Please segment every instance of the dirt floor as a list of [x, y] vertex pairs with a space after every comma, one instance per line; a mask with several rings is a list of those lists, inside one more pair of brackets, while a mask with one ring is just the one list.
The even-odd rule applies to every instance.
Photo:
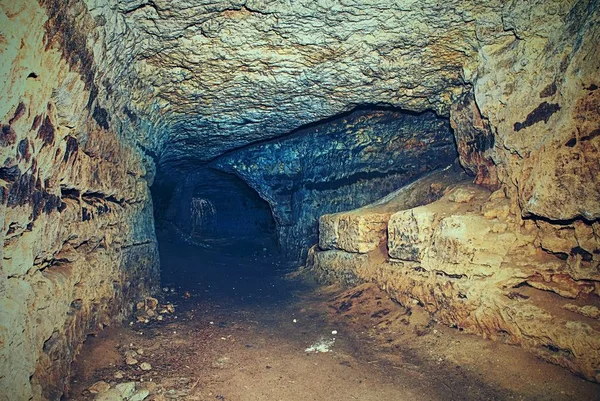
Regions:
[[254, 250], [247, 244], [214, 243], [204, 247], [180, 245], [163, 240], [160, 248], [163, 270], [163, 291], [156, 306], [153, 299], [142, 303], [135, 317], [121, 327], [114, 327], [88, 339], [77, 361], [68, 400], [123, 399], [106, 397], [108, 386], [135, 381], [140, 398], [147, 394], [146, 400], [290, 401], [319, 400], [340, 400], [600, 400], [600, 386], [581, 379], [556, 366], [544, 362], [516, 347], [484, 340], [432, 322], [418, 305], [404, 307], [392, 301], [374, 285], [366, 284], [351, 289], [319, 286], [306, 274], [293, 272], [267, 247]]

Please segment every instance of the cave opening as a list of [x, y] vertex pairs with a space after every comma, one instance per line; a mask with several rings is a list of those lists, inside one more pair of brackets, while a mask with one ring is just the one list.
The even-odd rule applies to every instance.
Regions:
[[[187, 164], [198, 167], [179, 168], [166, 165], [159, 169], [152, 188], [155, 222], [161, 260], [161, 275], [164, 288], [189, 284], [191, 277], [196, 275], [198, 283], [211, 281], [218, 265], [217, 282], [228, 268], [234, 275], [273, 274], [284, 267], [293, 268], [304, 264], [310, 247], [319, 242], [318, 221], [321, 215], [341, 212], [364, 206], [428, 174], [455, 164], [458, 154], [449, 120], [432, 111], [414, 112], [393, 107], [366, 104], [355, 107], [348, 111], [301, 126], [284, 135], [229, 150], [209, 161], [187, 160]], [[187, 260], [181, 259], [184, 254], [190, 254]], [[172, 160], [167, 152], [165, 159]]]
[[234, 175], [207, 167], [185, 174], [160, 174], [152, 188], [156, 229], [161, 265], [161, 287], [170, 290], [207, 291], [211, 288], [217, 293], [235, 298], [242, 292], [250, 293], [256, 291], [257, 281], [251, 279], [277, 274], [282, 265], [276, 233], [276, 228], [269, 204], [242, 180]]

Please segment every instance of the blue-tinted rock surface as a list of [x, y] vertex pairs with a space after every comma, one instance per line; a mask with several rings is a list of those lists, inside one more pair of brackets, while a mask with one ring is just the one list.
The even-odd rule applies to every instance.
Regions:
[[228, 238], [252, 238], [274, 243], [274, 234], [275, 226], [268, 203], [259, 197], [257, 193], [238, 177], [208, 168], [202, 168], [196, 172], [183, 176], [161, 176], [154, 185], [152, 193], [155, 204], [157, 229], [182, 237], [189, 242]]
[[213, 164], [216, 168], [238, 175], [260, 194], [271, 206], [278, 230], [278, 236], [281, 247], [290, 258], [303, 258], [308, 247], [317, 241], [317, 220], [323, 214], [352, 209], [366, 204], [410, 182], [425, 173], [451, 164], [457, 156], [448, 121], [430, 112], [417, 114], [391, 110], [363, 109], [302, 129], [287, 137], [241, 149], [217, 159]]

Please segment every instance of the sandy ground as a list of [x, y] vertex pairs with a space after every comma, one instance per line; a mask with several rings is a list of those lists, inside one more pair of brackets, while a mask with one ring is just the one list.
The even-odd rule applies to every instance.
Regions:
[[[558, 367], [548, 364], [513, 346], [484, 340], [435, 323], [416, 305], [407, 308], [394, 302], [372, 284], [365, 284], [355, 288], [323, 287], [312, 282], [306, 274], [289, 273], [289, 267], [277, 260], [267, 248], [249, 252], [245, 246], [199, 248], [162, 242], [163, 284], [168, 291], [159, 296], [161, 305], [173, 304], [176, 312], [163, 314], [163, 321], [136, 322], [109, 329], [89, 338], [74, 367], [75, 373], [67, 400], [93, 400], [96, 396], [87, 389], [100, 379], [112, 384], [134, 381], [151, 392], [146, 400], [294, 401], [313, 400], [399, 400], [600, 400], [600, 386], [581, 379]], [[329, 352], [311, 352], [306, 349], [317, 344], [329, 344]], [[138, 363], [127, 366], [124, 354], [135, 350]], [[141, 370], [143, 361], [152, 365], [150, 370]]]

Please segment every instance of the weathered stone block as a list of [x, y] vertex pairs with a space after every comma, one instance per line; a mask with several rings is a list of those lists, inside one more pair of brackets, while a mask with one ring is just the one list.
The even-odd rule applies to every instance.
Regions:
[[388, 252], [390, 257], [397, 259], [413, 261], [421, 261], [428, 249], [433, 233], [434, 222], [437, 214], [426, 207], [419, 207], [399, 212], [392, 215], [388, 224]]
[[367, 213], [363, 214], [351, 213], [342, 213], [322, 216], [319, 221], [319, 245], [322, 250], [337, 249], [358, 253], [366, 253], [375, 249], [385, 240], [386, 236], [387, 222], [390, 216], [390, 213]]
[[492, 226], [488, 220], [479, 215], [468, 214], [448, 216], [441, 220], [432, 237], [432, 245], [423, 260], [424, 263], [431, 267], [453, 275], [481, 276], [489, 276], [499, 269], [505, 257], [516, 237], [514, 233], [497, 234], [492, 231]]

